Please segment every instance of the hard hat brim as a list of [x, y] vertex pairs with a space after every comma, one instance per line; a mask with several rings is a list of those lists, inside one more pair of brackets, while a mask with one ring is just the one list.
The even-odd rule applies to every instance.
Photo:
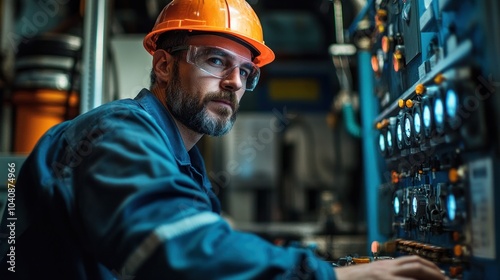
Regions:
[[256, 56], [253, 62], [259, 67], [261, 67], [272, 62], [275, 58], [275, 54], [269, 47], [262, 43], [246, 36], [237, 33], [231, 30], [218, 30], [214, 33], [213, 29], [209, 30], [204, 30], [204, 28], [195, 28], [191, 27], [160, 28], [151, 32], [144, 37], [143, 44], [145, 49], [151, 54], [155, 53], [156, 47], [156, 40], [160, 34], [173, 30], [186, 30], [192, 32], [192, 31], [207, 32], [213, 34], [219, 33], [225, 37], [231, 36], [243, 41], [252, 47], [260, 53], [258, 56]]

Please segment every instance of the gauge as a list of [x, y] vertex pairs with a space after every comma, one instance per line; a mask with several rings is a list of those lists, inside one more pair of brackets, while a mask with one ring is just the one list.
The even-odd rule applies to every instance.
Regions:
[[412, 212], [415, 216], [417, 214], [418, 208], [418, 201], [416, 196], [414, 196], [412, 200]]
[[440, 95], [435, 99], [434, 104], [434, 109], [433, 107], [435, 125], [436, 129], [437, 132], [441, 133], [444, 131], [445, 123], [445, 116], [443, 100]]
[[424, 129], [425, 135], [429, 138], [431, 137], [432, 129], [432, 125], [433, 117], [431, 109], [431, 104], [432, 100], [430, 98], [426, 98], [423, 103], [422, 112], [422, 121]]
[[458, 98], [457, 94], [454, 89], [449, 89], [447, 90], [446, 99], [446, 112], [449, 118], [455, 118], [457, 114], [458, 110]]
[[411, 122], [411, 116], [408, 115], [405, 119], [404, 126], [405, 136], [408, 138], [410, 138], [412, 133]]
[[421, 108], [419, 104], [415, 104], [415, 106], [413, 108], [413, 126], [414, 138], [415, 142], [419, 143], [421, 141], [423, 133], [422, 120]]
[[394, 211], [396, 215], [399, 215], [400, 211], [400, 201], [398, 196], [395, 196], [393, 202]]
[[449, 88], [446, 93], [446, 114], [449, 120], [449, 125], [450, 123], [451, 128], [457, 128], [458, 124], [458, 118], [459, 100], [457, 92], [452, 88]]
[[424, 107], [423, 117], [423, 121], [424, 125], [426, 128], [430, 128], [431, 124], [431, 112], [430, 107], [426, 104]]
[[387, 133], [387, 138], [386, 136], [387, 142], [388, 147], [392, 147], [393, 145], [392, 138], [392, 134], [390, 130], [388, 130]]
[[416, 134], [420, 133], [422, 130], [421, 125], [421, 121], [420, 112], [418, 112], [415, 114], [414, 123], [414, 129]]
[[387, 153], [391, 156], [394, 150], [393, 134], [391, 130], [389, 128], [386, 133], [386, 145]]
[[447, 208], [448, 218], [452, 221], [455, 219], [456, 215], [456, 213], [457, 205], [455, 196], [453, 194], [449, 194], [447, 197]]
[[426, 214], [426, 209], [429, 205], [428, 201], [419, 190], [419, 194], [415, 193], [411, 201], [411, 213], [415, 218], [419, 219], [425, 216]]
[[441, 99], [442, 98], [437, 98], [435, 102], [434, 109], [434, 115], [436, 123], [437, 124], [442, 124], [444, 121], [444, 110], [443, 103]]
[[380, 133], [379, 138], [379, 149], [382, 154], [385, 154], [386, 150], [386, 141], [384, 133]]
[[403, 129], [401, 119], [398, 119], [396, 126], [396, 130], [397, 142], [398, 148], [402, 149], [403, 147]]
[[404, 119], [404, 137], [405, 143], [409, 146], [410, 146], [413, 140], [413, 119], [410, 113], [406, 113]]

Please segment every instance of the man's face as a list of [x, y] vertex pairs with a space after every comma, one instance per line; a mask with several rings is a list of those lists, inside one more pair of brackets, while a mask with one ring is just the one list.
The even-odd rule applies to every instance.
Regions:
[[[229, 76], [222, 78], [217, 78], [205, 73], [194, 65], [187, 62], [185, 52], [179, 55], [179, 59], [174, 61], [172, 76], [166, 87], [166, 103], [169, 110], [174, 117], [184, 125], [190, 129], [198, 133], [214, 136], [220, 136], [226, 134], [232, 127], [235, 121], [240, 101], [245, 91], [240, 78], [240, 73], [238, 68], [234, 69]], [[193, 36], [188, 43], [191, 45], [206, 46], [218, 46], [250, 59], [250, 51], [241, 45], [231, 40], [222, 37], [211, 35], [202, 35], [198, 36]]]

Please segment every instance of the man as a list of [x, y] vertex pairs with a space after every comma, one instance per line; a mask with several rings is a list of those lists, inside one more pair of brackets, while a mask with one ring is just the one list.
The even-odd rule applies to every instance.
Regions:
[[[21, 169], [16, 188], [17, 229], [15, 247], [7, 252], [15, 252], [15, 273], [7, 269], [12, 266], [8, 258], [2, 260], [2, 279], [176, 279], [445, 279], [435, 265], [416, 256], [333, 270], [332, 265], [317, 258], [310, 250], [276, 247], [254, 235], [235, 231], [220, 216], [220, 205], [210, 186], [201, 155], [195, 145], [204, 134], [221, 135], [229, 131], [234, 122], [240, 99], [246, 90], [253, 90], [258, 80], [261, 67], [274, 60], [274, 53], [263, 43], [261, 26], [254, 12], [244, 0], [206, 1], [174, 0], [162, 11], [152, 31], [144, 40], [145, 47], [153, 56], [151, 90], [142, 90], [136, 98], [111, 102], [54, 127], [43, 136]], [[2, 233], [8, 232], [4, 218]]]

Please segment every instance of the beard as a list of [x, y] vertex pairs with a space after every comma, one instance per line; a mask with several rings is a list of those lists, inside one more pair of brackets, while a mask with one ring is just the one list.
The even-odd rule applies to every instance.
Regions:
[[[165, 90], [166, 94], [166, 103], [169, 110], [173, 117], [190, 129], [198, 133], [213, 136], [221, 136], [229, 132], [233, 126], [236, 119], [238, 108], [239, 106], [234, 93], [229, 91], [210, 92], [204, 95], [201, 100], [194, 94], [186, 91], [182, 89], [180, 82], [179, 72], [175, 64], [172, 79], [167, 85]], [[232, 110], [222, 105], [215, 113], [215, 116], [208, 111], [207, 104], [213, 100], [225, 100], [231, 104]]]

